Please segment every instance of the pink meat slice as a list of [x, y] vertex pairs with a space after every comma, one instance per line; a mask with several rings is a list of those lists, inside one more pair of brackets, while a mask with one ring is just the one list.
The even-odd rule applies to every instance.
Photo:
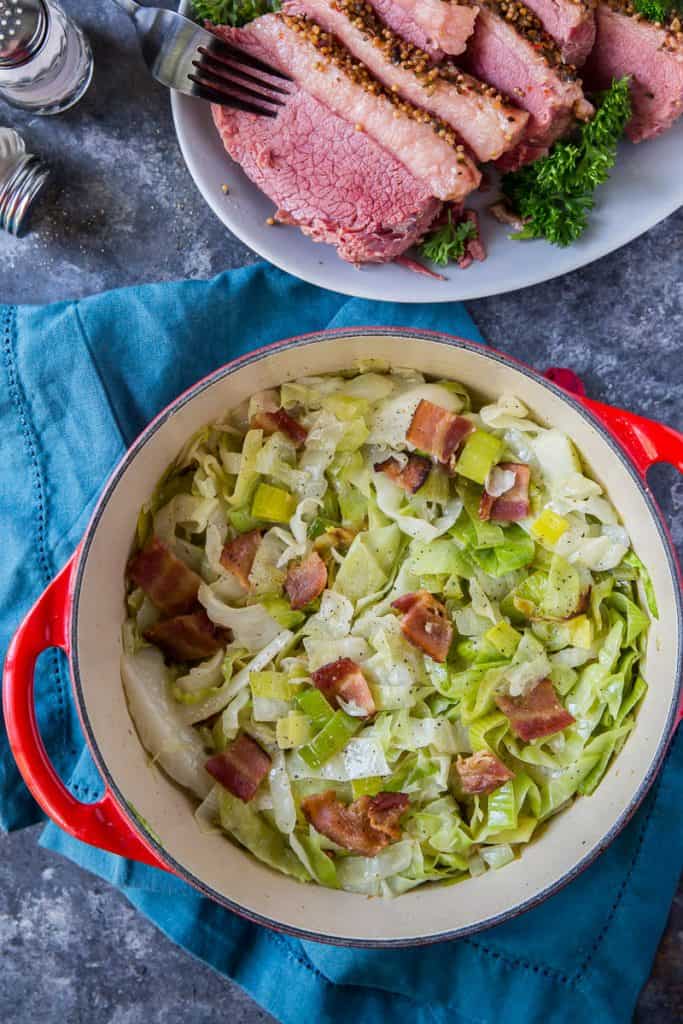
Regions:
[[453, 128], [480, 161], [494, 160], [519, 143], [525, 131], [529, 115], [505, 101], [496, 90], [461, 72], [451, 64], [433, 68], [427, 54], [403, 40], [382, 23], [366, 0], [289, 0], [284, 11], [304, 15], [338, 38], [356, 58], [362, 61], [384, 85], [397, 91], [404, 99], [434, 114]]
[[441, 203], [391, 155], [302, 90], [296, 88], [274, 121], [218, 106], [213, 108], [214, 120], [228, 152], [250, 178], [278, 207], [277, 220], [297, 226], [315, 241], [334, 244], [341, 258], [352, 263], [382, 263], [391, 261], [421, 238], [441, 209]]
[[402, 38], [428, 53], [434, 63], [442, 60], [445, 56], [444, 51], [434, 44], [427, 32], [417, 23], [411, 12], [395, 0], [368, 0], [377, 14], [388, 27]]
[[584, 68], [585, 79], [592, 88], [607, 89], [613, 80], [631, 75], [630, 89], [633, 107], [633, 115], [626, 132], [632, 141], [638, 142], [657, 136], [671, 126], [683, 111], [683, 36], [679, 19], [670, 19], [666, 26], [659, 27], [644, 19], [634, 16], [631, 4], [613, 1], [597, 3], [597, 37], [595, 46]]
[[464, 51], [474, 26], [478, 14], [476, 6], [465, 3], [461, 4], [450, 0], [376, 0], [372, 0], [373, 5], [382, 16], [382, 7], [389, 14], [389, 8], [395, 9], [390, 15], [390, 25], [402, 34], [399, 22], [412, 23], [419, 31], [419, 37], [410, 40], [425, 49], [437, 49], [451, 55], [459, 55]]
[[564, 61], [577, 67], [584, 63], [595, 42], [596, 30], [593, 0], [526, 0], [526, 4], [539, 18], [548, 34], [559, 44]]
[[[576, 78], [572, 69], [563, 63], [558, 47], [543, 29], [537, 18], [518, 0], [481, 0], [479, 16], [466, 55], [466, 67], [475, 75], [508, 95], [530, 114], [526, 138], [522, 144], [525, 159], [537, 157], [553, 142], [567, 132], [577, 120], [587, 120], [593, 115], [593, 108], [584, 97], [580, 82]], [[507, 166], [516, 164], [507, 155], [503, 158]]]
[[414, 177], [424, 182], [433, 196], [443, 200], [460, 200], [478, 186], [482, 175], [454, 140], [442, 137], [442, 126], [414, 108], [393, 98], [348, 51], [306, 20], [286, 15], [271, 14], [260, 17], [239, 30], [227, 30], [238, 44], [248, 52], [265, 57], [271, 64], [287, 72], [299, 86], [361, 132], [365, 133], [404, 164]]

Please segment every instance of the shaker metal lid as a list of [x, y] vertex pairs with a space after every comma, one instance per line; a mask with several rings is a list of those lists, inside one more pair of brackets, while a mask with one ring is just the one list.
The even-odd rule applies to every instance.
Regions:
[[17, 67], [31, 60], [41, 47], [45, 39], [48, 23], [48, 13], [42, 0], [0, 0], [0, 69]]

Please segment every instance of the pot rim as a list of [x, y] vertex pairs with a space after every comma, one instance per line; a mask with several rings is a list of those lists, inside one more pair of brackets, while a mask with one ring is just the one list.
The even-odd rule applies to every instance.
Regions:
[[322, 341], [362, 336], [401, 337], [437, 342], [453, 348], [475, 352], [519, 372], [539, 383], [566, 403], [601, 435], [636, 484], [647, 506], [662, 541], [674, 587], [679, 638], [683, 638], [683, 596], [677, 583], [680, 573], [673, 544], [661, 510], [624, 449], [595, 415], [575, 397], [523, 362], [484, 344], [443, 332], [417, 328], [362, 325], [316, 331], [284, 339], [250, 351], [225, 364], [192, 385], [175, 398], [147, 425], [129, 447], [106, 481], [80, 544], [75, 569], [71, 579], [68, 635], [70, 674], [80, 720], [89, 750], [105, 784], [131, 828], [151, 851], [176, 875], [210, 899], [241, 917], [271, 930], [302, 939], [340, 947], [379, 949], [419, 947], [466, 937], [510, 920], [535, 907], [562, 889], [590, 866], [626, 826], [641, 805], [660, 769], [675, 730], [677, 710], [683, 691], [683, 643], [679, 642], [670, 707], [655, 753], [626, 808], [599, 842], [558, 879], [521, 903], [476, 923], [432, 934], [403, 939], [374, 939], [330, 935], [289, 925], [244, 907], [215, 890], [174, 858], [131, 812], [128, 802], [110, 773], [89, 720], [82, 686], [77, 641], [78, 615], [81, 587], [91, 545], [103, 514], [120, 480], [142, 449], [168, 420], [199, 395], [219, 381], [273, 353], [315, 344]]

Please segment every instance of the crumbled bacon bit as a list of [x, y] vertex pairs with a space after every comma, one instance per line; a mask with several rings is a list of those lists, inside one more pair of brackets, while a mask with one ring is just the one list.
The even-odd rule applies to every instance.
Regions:
[[419, 402], [406, 435], [406, 440], [417, 449], [431, 454], [444, 465], [449, 465], [465, 438], [475, 429], [473, 423], [464, 417], [460, 417], [433, 403], [423, 399]]
[[498, 497], [494, 497], [484, 490], [479, 508], [479, 519], [486, 520], [517, 522], [528, 517], [530, 509], [529, 496], [530, 470], [528, 465], [506, 462], [499, 464], [498, 468], [503, 471], [513, 472], [515, 476], [514, 482], [508, 490]]
[[528, 741], [553, 734], [574, 723], [575, 719], [562, 705], [558, 700], [552, 683], [549, 679], [544, 679], [525, 696], [515, 697], [496, 695], [495, 700], [499, 708], [508, 717], [513, 733], [523, 740]]
[[208, 773], [235, 796], [248, 803], [255, 795], [259, 786], [270, 770], [272, 762], [270, 756], [247, 734], [241, 733], [223, 752], [209, 759], [205, 766]]
[[494, 754], [489, 751], [481, 750], [465, 758], [459, 757], [455, 766], [463, 791], [469, 794], [480, 794], [489, 793], [514, 777], [514, 773]]
[[249, 589], [249, 577], [257, 551], [263, 538], [260, 530], [253, 530], [246, 533], [239, 535], [225, 545], [220, 558], [221, 565], [234, 574], [245, 589]]
[[365, 712], [366, 717], [374, 715], [376, 710], [375, 704], [367, 681], [360, 666], [350, 658], [342, 658], [322, 666], [311, 674], [315, 687], [320, 690], [328, 700], [340, 700], [347, 704], [354, 704]]
[[166, 655], [176, 661], [194, 661], [210, 657], [231, 640], [231, 632], [218, 627], [209, 619], [204, 609], [189, 614], [158, 621], [144, 633], [145, 639], [159, 647]]
[[401, 838], [400, 818], [410, 805], [408, 795], [400, 793], [381, 793], [374, 797], [365, 795], [348, 805], [341, 803], [333, 790], [303, 799], [301, 805], [307, 819], [317, 831], [346, 849], [367, 856], [374, 856], [393, 841]]
[[303, 446], [308, 436], [308, 431], [282, 407], [275, 410], [262, 410], [253, 417], [250, 424], [252, 428], [261, 429], [268, 434], [272, 434], [278, 431], [284, 434], [292, 441], [297, 448]]
[[320, 595], [323, 591], [327, 583], [327, 568], [317, 551], [313, 551], [301, 562], [290, 566], [285, 582], [285, 589], [288, 595], [292, 609], [297, 610], [303, 608]]
[[413, 454], [409, 456], [406, 465], [402, 467], [399, 461], [392, 457], [374, 465], [374, 471], [385, 473], [391, 480], [408, 493], [414, 494], [421, 488], [426, 481], [431, 469], [431, 461], [425, 457]]
[[128, 563], [127, 573], [130, 580], [144, 590], [154, 605], [167, 615], [177, 615], [191, 610], [197, 604], [197, 595], [201, 579], [162, 542], [154, 536], [144, 548], [136, 553]]
[[453, 636], [453, 627], [447, 616], [445, 606], [425, 590], [403, 595], [392, 602], [392, 607], [403, 613], [401, 621], [401, 630], [411, 644], [421, 649], [436, 661], [442, 662], [446, 660]]

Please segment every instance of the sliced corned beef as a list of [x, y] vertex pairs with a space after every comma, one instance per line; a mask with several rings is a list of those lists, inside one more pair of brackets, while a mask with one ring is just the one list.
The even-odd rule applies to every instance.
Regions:
[[472, 32], [477, 15], [477, 7], [468, 3], [459, 4], [453, 0], [371, 0], [372, 4], [389, 26], [407, 39], [429, 52], [441, 51], [446, 54], [457, 55], [464, 51], [467, 41]]
[[635, 13], [631, 4], [617, 0], [597, 3], [597, 40], [584, 70], [586, 80], [590, 87], [600, 89], [608, 88], [613, 79], [631, 76], [630, 88], [633, 107], [633, 116], [626, 130], [632, 141], [639, 142], [656, 136], [668, 128], [683, 113], [683, 36], [680, 17], [671, 17], [665, 25], [659, 27]]
[[434, 44], [427, 33], [415, 20], [411, 12], [395, 0], [368, 0], [378, 15], [387, 26], [401, 37], [429, 54], [433, 61], [441, 61], [445, 56], [444, 51]]
[[519, 143], [525, 130], [529, 115], [504, 100], [497, 91], [462, 72], [452, 64], [432, 65], [428, 54], [403, 39], [384, 24], [367, 0], [289, 0], [284, 7], [285, 12], [305, 15], [338, 38], [384, 85], [397, 91], [401, 97], [435, 115], [454, 129], [480, 161], [494, 160]]
[[313, 97], [298, 89], [273, 121], [215, 105], [213, 115], [227, 152], [279, 209], [275, 216], [281, 223], [295, 224], [315, 242], [327, 242], [336, 247], [339, 255], [350, 263], [387, 263], [416, 243], [423, 235], [439, 211], [441, 204], [430, 196], [429, 189], [377, 143], [348, 124]]
[[228, 152], [254, 183], [278, 206], [277, 221], [296, 225], [314, 240], [335, 245], [341, 258], [352, 263], [389, 262], [421, 238], [442, 208], [423, 183], [415, 179], [400, 161], [297, 86], [274, 121], [222, 107], [213, 107], [214, 120]]
[[464, 61], [471, 72], [509, 96], [530, 114], [526, 137], [515, 160], [514, 154], [506, 154], [501, 162], [508, 168], [539, 155], [554, 141], [567, 132], [577, 120], [588, 120], [594, 110], [587, 101], [573, 69], [563, 63], [559, 48], [543, 29], [539, 19], [517, 0], [480, 0], [480, 10]]
[[414, 107], [380, 84], [362, 63], [355, 59], [338, 41], [304, 18], [284, 15], [264, 15], [238, 30], [223, 29], [222, 34], [248, 52], [287, 72], [308, 94], [319, 100], [359, 131], [368, 135], [405, 165], [414, 177], [423, 182], [432, 195], [440, 199], [460, 199], [477, 187], [481, 178], [480, 172], [464, 152], [464, 147], [450, 127], [431, 115]]
[[526, 4], [537, 15], [546, 31], [560, 46], [564, 61], [577, 67], [584, 63], [594, 44], [596, 32], [593, 0], [526, 0]]

